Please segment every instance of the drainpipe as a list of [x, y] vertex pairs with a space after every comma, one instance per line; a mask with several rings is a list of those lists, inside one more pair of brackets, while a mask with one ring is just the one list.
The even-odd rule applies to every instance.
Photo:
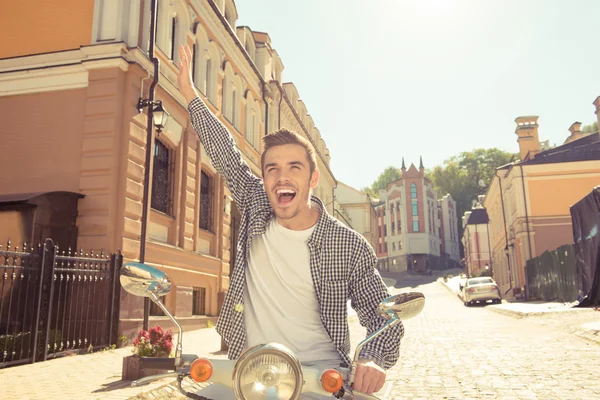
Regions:
[[[145, 263], [145, 254], [146, 244], [149, 200], [150, 169], [151, 155], [153, 152], [153, 108], [152, 104], [155, 96], [155, 89], [158, 83], [159, 75], [159, 61], [154, 55], [156, 29], [155, 29], [157, 13], [157, 0], [151, 0], [150, 44], [149, 49], [149, 57], [154, 66], [154, 73], [153, 80], [149, 88], [149, 94], [148, 98], [150, 105], [148, 109], [146, 148], [144, 175], [142, 212], [140, 243], [140, 263]], [[148, 331], [150, 303], [150, 299], [145, 296], [144, 302], [143, 329]]]
[[268, 133], [269, 111], [269, 107], [265, 97], [266, 86], [266, 82], [263, 82], [262, 91], [262, 98], [263, 102], [265, 105], [265, 120], [264, 135], [266, 136], [269, 132]]
[[479, 273], [481, 273], [481, 261], [480, 256], [481, 258], [481, 252], [479, 243], [478, 228], [478, 224], [475, 224], [475, 236], [476, 250], [478, 257], [478, 263]]
[[506, 294], [513, 289], [512, 284], [512, 275], [511, 270], [509, 250], [508, 241], [508, 233], [506, 221], [504, 201], [503, 200], [503, 194], [501, 180], [500, 176], [497, 175], [498, 170], [495, 171], [495, 176], [498, 177], [499, 181], [500, 193], [502, 209], [504, 225], [505, 235], [505, 252], [507, 259], [508, 268], [509, 276], [509, 289], [504, 293]]
[[280, 94], [279, 106], [278, 113], [278, 129], [282, 128], [281, 127], [281, 105], [283, 98], [282, 88], [279, 84], [277, 84]]
[[[519, 164], [521, 174], [522, 182], [523, 198], [525, 211], [526, 227], [528, 241], [529, 253], [529, 259], [533, 259], [532, 252], [531, 239], [529, 226], [529, 222], [527, 206], [527, 200], [525, 190], [524, 177], [523, 168], [522, 164]], [[527, 288], [528, 281], [527, 272], [527, 266], [526, 262], [524, 266], [525, 274], [524, 272], [525, 280], [525, 287]], [[527, 289], [525, 293], [527, 299]]]
[[489, 257], [490, 268], [492, 268], [492, 273], [493, 271], [493, 261], [491, 245], [490, 237], [489, 232], [489, 219], [488, 222], [486, 226], [488, 242], [488, 259]]

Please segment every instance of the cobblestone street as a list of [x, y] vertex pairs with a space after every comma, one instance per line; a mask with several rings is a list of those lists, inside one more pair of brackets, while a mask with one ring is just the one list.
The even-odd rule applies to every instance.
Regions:
[[[577, 313], [551, 314], [539, 317], [517, 318], [493, 312], [491, 306], [465, 307], [457, 297], [442, 284], [431, 277], [412, 277], [396, 285], [395, 292], [420, 291], [426, 295], [426, 306], [421, 315], [405, 322], [406, 332], [401, 349], [401, 360], [388, 374], [388, 383], [378, 395], [386, 400], [450, 399], [600, 399], [600, 384], [595, 366], [600, 363], [600, 345], [572, 334], [581, 323], [600, 320], [600, 312], [586, 310]], [[136, 399], [155, 399], [184, 398], [172, 387], [165, 386], [160, 390], [134, 397]], [[352, 342], [354, 347], [364, 336], [364, 329], [359, 325], [357, 317], [351, 311]]]
[[390, 399], [457, 399], [480, 398], [517, 399], [600, 399], [600, 381], [597, 374], [597, 367], [600, 363], [600, 345], [571, 334], [573, 326], [585, 321], [600, 321], [600, 313], [590, 310], [575, 314], [551, 315], [519, 319], [493, 312], [490, 306], [465, 307], [460, 300], [443, 285], [437, 282], [420, 285], [427, 278], [412, 278], [412, 288], [401, 288], [400, 291], [416, 290], [425, 293], [427, 304], [421, 315], [405, 322], [406, 332], [401, 349], [401, 361], [389, 373], [389, 378], [393, 383], [383, 397]]

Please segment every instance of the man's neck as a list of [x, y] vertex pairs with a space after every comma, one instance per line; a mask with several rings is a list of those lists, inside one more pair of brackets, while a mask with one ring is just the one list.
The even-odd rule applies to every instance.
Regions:
[[321, 212], [318, 207], [315, 207], [311, 204], [307, 204], [309, 205], [297, 215], [295, 217], [288, 219], [277, 219], [278, 223], [285, 228], [292, 230], [297, 230], [297, 231], [309, 229], [317, 223], [320, 217]]

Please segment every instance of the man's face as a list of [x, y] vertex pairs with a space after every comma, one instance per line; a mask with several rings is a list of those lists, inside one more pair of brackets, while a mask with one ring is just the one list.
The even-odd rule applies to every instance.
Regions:
[[316, 187], [318, 183], [319, 173], [315, 170], [311, 175], [306, 148], [296, 144], [287, 144], [271, 147], [265, 155], [263, 171], [264, 186], [272, 207], [278, 219], [290, 219], [303, 216], [304, 212], [308, 213], [310, 209], [309, 204], [310, 190]]

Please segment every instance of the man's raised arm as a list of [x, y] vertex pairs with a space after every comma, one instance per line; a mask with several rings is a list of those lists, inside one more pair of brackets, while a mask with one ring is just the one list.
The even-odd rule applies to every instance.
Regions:
[[191, 70], [191, 61], [193, 56], [188, 46], [181, 46], [178, 79], [179, 88], [186, 99], [192, 125], [199, 136], [200, 140], [218, 173], [224, 176], [228, 187], [240, 211], [244, 209], [248, 193], [253, 191], [261, 184], [261, 180], [252, 173], [236, 146], [234, 139], [224, 125], [208, 108], [198, 94], [193, 84]]

